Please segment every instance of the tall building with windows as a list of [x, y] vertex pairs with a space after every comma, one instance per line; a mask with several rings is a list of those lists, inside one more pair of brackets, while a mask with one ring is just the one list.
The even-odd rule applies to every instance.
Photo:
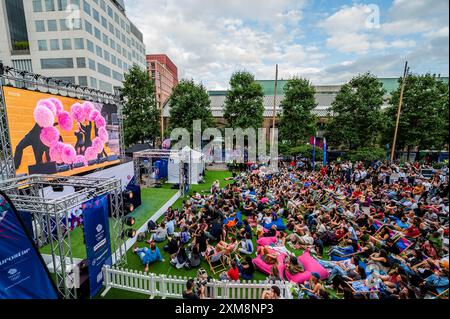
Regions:
[[151, 54], [146, 56], [147, 62], [147, 68], [149, 73], [151, 77], [155, 83], [157, 98], [157, 104], [159, 108], [162, 108], [169, 98], [172, 93], [173, 88], [178, 84], [178, 68], [167, 55], [163, 54]]
[[127, 18], [123, 0], [0, 0], [0, 61], [5, 65], [39, 74], [106, 91], [113, 93], [114, 87], [121, 87], [124, 79], [124, 74], [135, 64], [146, 71], [145, 46], [143, 42], [143, 35], [133, 23]]

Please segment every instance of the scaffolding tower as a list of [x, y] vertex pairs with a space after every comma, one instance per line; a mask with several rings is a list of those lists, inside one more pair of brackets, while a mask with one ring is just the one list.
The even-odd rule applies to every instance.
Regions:
[[[70, 282], [73, 278], [70, 272], [74, 265], [70, 232], [68, 216], [68, 211], [83, 204], [87, 201], [98, 196], [109, 195], [109, 201], [111, 216], [110, 222], [112, 231], [111, 238], [113, 263], [120, 267], [126, 265], [126, 248], [123, 234], [124, 228], [123, 220], [124, 216], [121, 181], [117, 179], [106, 179], [69, 176], [65, 177], [53, 175], [33, 175], [0, 181], [0, 189], [9, 196], [18, 211], [30, 212], [32, 218], [33, 230], [38, 247], [50, 246], [52, 262], [56, 280], [56, 284], [62, 296], [67, 299], [72, 299], [78, 297], [75, 288]], [[55, 199], [46, 198], [44, 190], [48, 187], [62, 187], [73, 187], [75, 191]], [[56, 235], [54, 230], [56, 227]]]

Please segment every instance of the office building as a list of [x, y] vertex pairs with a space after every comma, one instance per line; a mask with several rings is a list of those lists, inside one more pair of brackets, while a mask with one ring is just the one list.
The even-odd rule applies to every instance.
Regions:
[[178, 71], [177, 67], [167, 55], [163, 54], [151, 54], [146, 56], [148, 72], [155, 83], [157, 98], [157, 104], [159, 108], [162, 108], [164, 104], [168, 101], [173, 89], [178, 83]]
[[0, 0], [0, 60], [3, 64], [28, 71], [33, 73], [103, 90], [112, 93], [115, 87], [121, 87], [124, 79], [124, 74], [135, 64], [146, 70], [145, 47], [142, 34], [138, 29], [127, 17], [123, 0]]

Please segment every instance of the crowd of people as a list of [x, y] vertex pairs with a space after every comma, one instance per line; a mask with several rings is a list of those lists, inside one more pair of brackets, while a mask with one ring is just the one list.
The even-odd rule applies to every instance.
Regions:
[[[166, 242], [164, 250], [170, 254], [172, 267], [190, 269], [201, 267], [202, 260], [208, 260], [209, 264], [219, 260], [224, 261], [229, 269], [218, 274], [221, 280], [251, 280], [258, 269], [255, 262], [257, 256], [271, 268], [267, 278], [272, 283], [307, 272], [299, 256], [307, 251], [326, 272], [326, 277], [313, 271], [303, 282], [294, 282], [294, 295], [300, 298], [325, 299], [339, 297], [347, 299], [418, 299], [448, 296], [448, 218], [449, 210], [448, 167], [438, 171], [430, 178], [424, 178], [421, 173], [422, 167], [419, 163], [396, 164], [385, 162], [365, 164], [351, 162], [335, 162], [314, 171], [305, 169], [293, 162], [273, 173], [256, 165], [242, 172], [234, 172], [231, 183], [221, 187], [219, 180], [213, 183], [209, 192], [201, 193], [194, 192], [181, 209], [168, 209], [164, 220], [153, 232], [150, 248], [136, 249], [147, 271], [149, 263], [163, 260], [154, 242]], [[193, 280], [187, 283], [186, 298], [207, 298], [205, 286], [210, 277], [204, 268], [200, 268], [196, 289]], [[264, 292], [262, 298], [280, 298], [280, 289], [275, 285], [269, 290]], [[269, 245], [256, 245], [254, 239], [274, 238]]]

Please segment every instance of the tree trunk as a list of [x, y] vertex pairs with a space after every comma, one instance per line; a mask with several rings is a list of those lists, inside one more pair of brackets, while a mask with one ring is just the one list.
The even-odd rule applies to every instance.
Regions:
[[409, 162], [410, 153], [411, 149], [411, 147], [409, 144], [407, 147], [407, 161]]

